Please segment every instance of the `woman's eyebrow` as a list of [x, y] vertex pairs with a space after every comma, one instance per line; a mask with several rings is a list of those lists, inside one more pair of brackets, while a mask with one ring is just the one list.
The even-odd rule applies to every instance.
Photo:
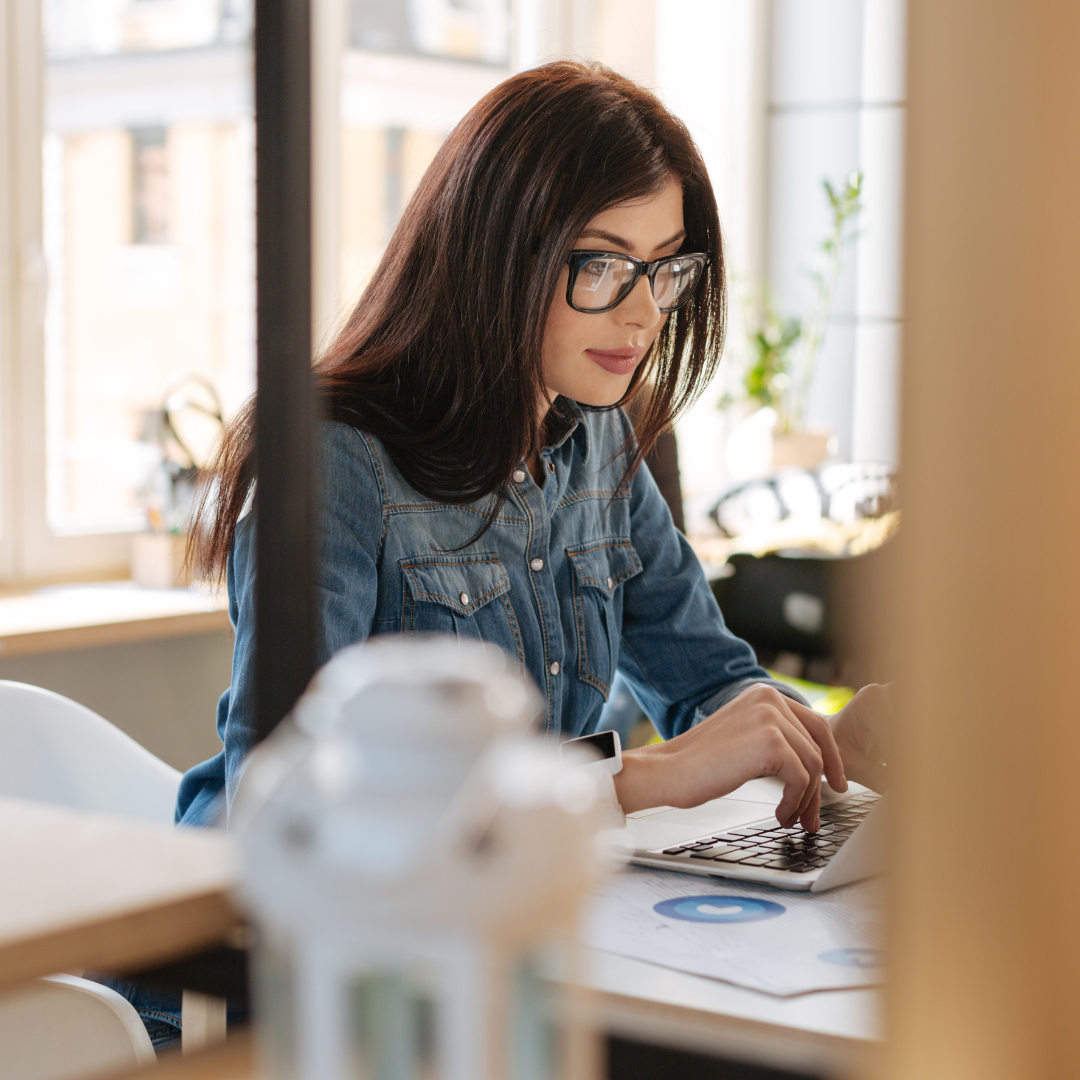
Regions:
[[[600, 229], [591, 228], [586, 230], [581, 234], [581, 238], [594, 237], [605, 241], [617, 247], [623, 248], [632, 254], [636, 249], [635, 245], [624, 238]], [[661, 250], [685, 239], [685, 230], [681, 230], [669, 239], [655, 246], [653, 250]]]

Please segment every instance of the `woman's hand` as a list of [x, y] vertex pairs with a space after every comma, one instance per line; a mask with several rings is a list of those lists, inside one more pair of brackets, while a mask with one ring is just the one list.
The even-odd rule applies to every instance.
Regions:
[[667, 742], [624, 753], [622, 772], [614, 778], [619, 799], [625, 813], [660, 805], [689, 808], [729, 793], [749, 780], [762, 775], [776, 775], [784, 784], [784, 794], [776, 810], [777, 821], [786, 828], [800, 821], [810, 832], [819, 828], [820, 784], [823, 773], [834, 790], [845, 791], [847, 787], [841, 755], [827, 719], [764, 683], [751, 686], [703, 722]]
[[849, 778], [878, 792], [884, 792], [888, 786], [889, 778], [886, 766], [888, 741], [891, 718], [891, 695], [889, 685], [870, 684], [859, 691], [847, 705], [830, 719], [833, 734], [842, 757], [846, 774]]

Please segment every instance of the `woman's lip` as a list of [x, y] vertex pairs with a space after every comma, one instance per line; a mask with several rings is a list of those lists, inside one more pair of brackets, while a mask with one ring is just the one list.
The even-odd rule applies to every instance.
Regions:
[[606, 350], [586, 349], [586, 354], [596, 363], [610, 373], [622, 375], [632, 372], [645, 350], [632, 347]]

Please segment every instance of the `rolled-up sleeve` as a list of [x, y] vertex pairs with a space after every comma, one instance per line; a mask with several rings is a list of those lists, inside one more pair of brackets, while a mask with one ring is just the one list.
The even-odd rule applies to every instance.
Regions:
[[642, 564], [642, 572], [625, 583], [619, 669], [641, 705], [663, 738], [670, 738], [692, 727], [755, 683], [768, 683], [795, 700], [806, 703], [793, 689], [772, 679], [758, 663], [751, 646], [728, 630], [698, 560], [684, 536], [674, 526], [669, 511], [646, 465], [642, 465], [631, 484], [631, 540]]

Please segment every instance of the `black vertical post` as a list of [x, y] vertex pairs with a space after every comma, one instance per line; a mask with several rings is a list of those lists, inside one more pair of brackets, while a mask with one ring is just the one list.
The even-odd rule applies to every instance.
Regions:
[[256, 607], [255, 679], [257, 736], [262, 740], [289, 711], [314, 672], [316, 536], [314, 422], [311, 365], [312, 316], [311, 105], [310, 73], [311, 25], [309, 0], [255, 0], [254, 52], [255, 68], [257, 295], [257, 400], [255, 430]]

